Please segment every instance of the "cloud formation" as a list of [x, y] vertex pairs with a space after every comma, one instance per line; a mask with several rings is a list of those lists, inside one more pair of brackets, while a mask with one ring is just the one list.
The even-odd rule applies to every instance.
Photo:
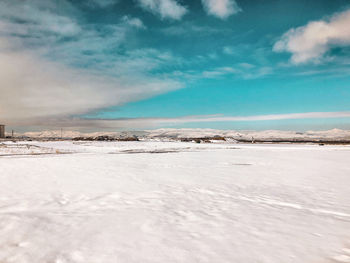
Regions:
[[350, 112], [308, 112], [304, 113], [276, 114], [265, 115], [243, 116], [232, 116], [210, 115], [188, 116], [173, 118], [130, 118], [108, 119], [90, 119], [72, 118], [48, 119], [47, 122], [38, 121], [34, 125], [45, 127], [63, 127], [71, 129], [77, 129], [81, 130], [88, 129], [92, 130], [124, 128], [126, 127], [130, 128], [143, 129], [159, 127], [166, 125], [179, 125], [189, 123], [203, 123], [226, 122], [245, 122], [268, 121], [288, 120], [307, 119], [344, 118], [350, 118]]
[[96, 6], [101, 8], [105, 8], [113, 5], [117, 3], [119, 1], [117, 0], [87, 0], [86, 3], [87, 4], [91, 6], [92, 7], [96, 7]]
[[291, 61], [295, 64], [300, 64], [310, 62], [319, 62], [332, 47], [341, 47], [350, 45], [350, 10], [349, 10], [333, 15], [330, 19], [311, 22], [304, 26], [293, 29], [291, 29], [284, 34], [279, 41], [275, 43], [273, 50], [277, 52], [289, 52], [292, 54]]
[[163, 81], [159, 79], [148, 77], [146, 83], [144, 79], [136, 75], [133, 80], [126, 78], [117, 78], [100, 75], [88, 70], [74, 69], [56, 63], [43, 60], [28, 52], [24, 53], [9, 53], [0, 53], [0, 83], [1, 87], [0, 106], [0, 113], [1, 119], [7, 123], [18, 122], [33, 119], [47, 119], [55, 117], [76, 115], [114, 105], [121, 105], [127, 102], [146, 97], [174, 89], [179, 88], [179, 84], [174, 81]]
[[234, 0], [202, 0], [202, 3], [206, 11], [209, 15], [212, 15], [217, 17], [221, 19], [225, 19], [232, 15], [237, 13], [241, 11], [241, 9]]
[[61, 0], [59, 5], [55, 5], [52, 1], [36, 0], [25, 2], [14, 0], [5, 0], [0, 2], [0, 120], [8, 125], [15, 124], [40, 122], [45, 123], [56, 119], [67, 118], [92, 111], [141, 99], [182, 87], [178, 81], [152, 76], [149, 71], [155, 69], [164, 63], [169, 64], [173, 58], [171, 54], [150, 49], [136, 49], [119, 54], [115, 50], [126, 42], [128, 32], [143, 27], [142, 21], [136, 18], [125, 17], [113, 25], [93, 25], [80, 23], [78, 11], [67, 1]]
[[123, 16], [122, 21], [123, 21], [127, 24], [133, 27], [140, 29], [145, 29], [146, 27], [143, 23], [139, 18], [135, 18], [127, 16]]
[[188, 11], [187, 8], [178, 3], [177, 0], [137, 0], [141, 7], [146, 10], [158, 15], [163, 19], [165, 18], [178, 20], [182, 18]]
[[234, 75], [241, 77], [244, 79], [253, 79], [263, 77], [272, 74], [273, 71], [272, 68], [266, 66], [262, 66], [262, 67], [247, 63], [240, 63], [235, 65], [235, 67], [221, 67], [210, 70], [205, 71], [201, 73], [201, 78], [217, 78], [225, 76]]
[[81, 32], [81, 27], [77, 24], [75, 20], [63, 14], [62, 8], [74, 12], [74, 9], [68, 2], [62, 1], [61, 9], [57, 8], [55, 11], [55, 6], [49, 1], [33, 1], [32, 3], [6, 0], [0, 1], [0, 32], [2, 37], [25, 37], [33, 41], [39, 37], [46, 36], [47, 40], [57, 39], [59, 37], [71, 37], [75, 36]]

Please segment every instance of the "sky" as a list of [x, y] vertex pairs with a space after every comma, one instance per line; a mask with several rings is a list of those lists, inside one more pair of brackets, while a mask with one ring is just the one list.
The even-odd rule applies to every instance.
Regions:
[[350, 129], [350, 2], [346, 0], [320, 0], [316, 1], [292, 0], [91, 0], [0, 0], [0, 122], [17, 129], [27, 130], [63, 127], [67, 129], [118, 130], [150, 129], [167, 127], [184, 128], [245, 129], [323, 130], [335, 128]]

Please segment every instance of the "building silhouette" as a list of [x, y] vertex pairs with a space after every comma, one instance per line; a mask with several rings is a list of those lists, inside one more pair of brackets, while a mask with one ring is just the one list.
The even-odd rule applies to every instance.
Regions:
[[0, 138], [5, 138], [5, 125], [1, 125], [0, 123]]

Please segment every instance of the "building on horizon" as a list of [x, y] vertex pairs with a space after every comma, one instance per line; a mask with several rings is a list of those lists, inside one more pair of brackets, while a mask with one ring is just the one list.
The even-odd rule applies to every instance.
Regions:
[[5, 138], [5, 125], [0, 124], [0, 138]]

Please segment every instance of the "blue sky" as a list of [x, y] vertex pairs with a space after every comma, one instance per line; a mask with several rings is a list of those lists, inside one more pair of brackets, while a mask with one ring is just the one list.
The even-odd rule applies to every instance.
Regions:
[[245, 1], [235, 0], [135, 0], [131, 1], [119, 0], [50, 1], [38, 0], [29, 1], [5, 0], [0, 2], [0, 82], [2, 95], [0, 101], [0, 119], [12, 126], [63, 126], [80, 128], [86, 125], [92, 125], [99, 129], [107, 128], [120, 129], [138, 129], [168, 127], [188, 127], [230, 129], [285, 129], [304, 130], [311, 129], [350, 128], [350, 4], [348, 0], [317, 1], [257, 0]]

